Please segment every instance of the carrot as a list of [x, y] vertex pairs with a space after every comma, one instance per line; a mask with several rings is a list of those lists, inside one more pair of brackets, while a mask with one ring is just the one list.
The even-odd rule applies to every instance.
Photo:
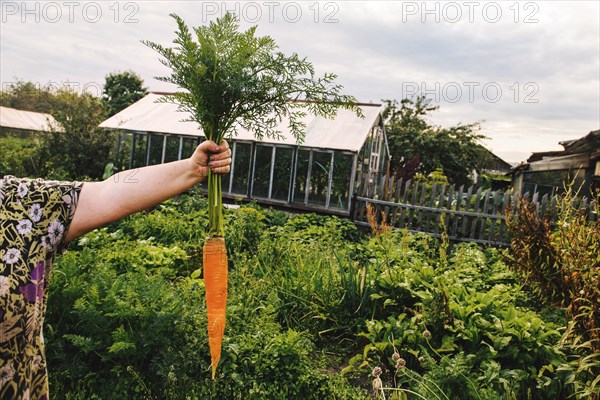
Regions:
[[223, 237], [214, 236], [206, 239], [203, 252], [204, 276], [206, 292], [206, 302], [208, 321], [208, 336], [212, 367], [212, 378], [214, 381], [217, 365], [220, 359], [222, 342], [226, 321], [227, 279], [228, 281], [227, 256], [225, 241]]

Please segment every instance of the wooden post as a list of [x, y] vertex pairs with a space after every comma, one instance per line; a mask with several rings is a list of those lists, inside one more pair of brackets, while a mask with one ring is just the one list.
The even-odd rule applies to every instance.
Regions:
[[464, 187], [462, 184], [459, 188], [456, 204], [455, 208], [455, 212], [453, 216], [453, 221], [451, 233], [449, 236], [452, 237], [456, 238], [457, 236], [457, 232], [459, 217], [458, 211], [461, 211], [462, 205], [462, 196]]

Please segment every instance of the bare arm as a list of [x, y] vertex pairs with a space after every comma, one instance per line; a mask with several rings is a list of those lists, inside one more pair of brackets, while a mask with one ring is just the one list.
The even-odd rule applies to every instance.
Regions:
[[192, 156], [188, 159], [121, 172], [101, 182], [86, 182], [82, 187], [77, 207], [64, 241], [68, 242], [100, 226], [153, 206], [182, 192], [205, 179], [209, 168], [216, 173], [223, 174], [229, 172], [231, 161], [231, 153], [225, 141], [219, 146], [210, 141], [204, 141], [196, 150]]

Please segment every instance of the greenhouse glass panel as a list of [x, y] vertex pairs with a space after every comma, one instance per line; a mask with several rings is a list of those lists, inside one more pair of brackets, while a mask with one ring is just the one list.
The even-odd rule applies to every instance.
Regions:
[[346, 154], [337, 152], [334, 156], [333, 178], [332, 183], [332, 191], [329, 206], [331, 208], [335, 208], [347, 210], [349, 206], [349, 202], [350, 182], [352, 173], [353, 161], [353, 154]]
[[370, 160], [369, 153], [371, 142], [371, 141], [370, 137], [367, 137], [365, 143], [362, 148], [361, 148], [357, 167], [358, 171], [361, 171], [368, 172], [369, 158]]
[[298, 150], [298, 157], [296, 165], [296, 171], [294, 193], [294, 202], [305, 203], [306, 183], [308, 174], [310, 155], [310, 151], [306, 150]]
[[197, 146], [198, 140], [196, 137], [184, 137], [183, 142], [181, 157], [181, 159], [185, 159], [190, 157], [193, 153], [195, 150]]
[[[193, 139], [192, 147], [186, 150], [186, 142], [187, 138], [183, 138], [183, 148], [181, 152], [181, 157], [183, 158], [191, 156], [196, 148], [198, 143], [197, 139]], [[225, 193], [231, 193], [229, 187], [231, 180], [231, 173], [227, 174], [221, 176], [221, 190]], [[233, 148], [231, 150], [231, 155], [233, 158]], [[233, 147], [233, 143], [229, 146]], [[189, 156], [186, 156], [187, 153]]]
[[133, 168], [137, 168], [142, 167], [146, 165], [146, 152], [147, 134], [136, 133], [134, 137], [134, 150], [132, 166]]
[[162, 135], [150, 134], [150, 148], [149, 161], [148, 165], [154, 165], [162, 163], [162, 152], [164, 140], [164, 136]]
[[381, 148], [380, 163], [379, 170], [385, 173], [388, 160], [387, 147], [385, 140], [385, 137], [382, 130], [380, 134], [381, 136], [382, 145]]
[[248, 191], [248, 179], [250, 170], [250, 166], [251, 144], [238, 142], [235, 145], [235, 156], [233, 162], [234, 165], [232, 181], [232, 193], [247, 195]]
[[271, 173], [272, 158], [273, 146], [257, 145], [256, 150], [252, 188], [252, 197], [259, 197], [268, 198], [269, 194], [269, 188]]
[[165, 163], [174, 161], [178, 160], [179, 152], [179, 146], [181, 137], [177, 136], [168, 136], [167, 139], [166, 149], [165, 156]]
[[327, 202], [328, 189], [329, 183], [329, 176], [331, 160], [331, 153], [325, 152], [313, 151], [312, 167], [310, 173], [310, 183], [309, 204], [325, 206]]
[[119, 137], [118, 151], [115, 162], [118, 170], [122, 170], [129, 169], [130, 167], [131, 150], [133, 142], [133, 133], [120, 132]]
[[273, 178], [271, 198], [277, 200], [288, 201], [290, 186], [290, 177], [292, 169], [293, 156], [294, 152], [292, 148], [280, 147], [276, 147], [275, 158], [275, 167], [273, 173]]
[[225, 193], [230, 193], [229, 186], [230, 188], [230, 174], [228, 173], [229, 174], [222, 175], [222, 192]]

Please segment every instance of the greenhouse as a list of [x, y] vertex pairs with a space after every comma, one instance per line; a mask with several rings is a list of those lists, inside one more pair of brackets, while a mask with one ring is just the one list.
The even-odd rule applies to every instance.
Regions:
[[50, 114], [22, 110], [0, 106], [0, 136], [3, 136], [9, 133], [15, 135], [22, 137], [26, 137], [31, 134], [36, 132], [63, 131], [60, 126]]
[[[387, 145], [382, 116], [383, 107], [378, 104], [359, 104], [365, 118], [358, 117], [352, 112], [341, 109], [333, 120], [307, 115], [304, 120], [306, 127], [304, 140], [299, 146], [290, 133], [285, 120], [278, 126], [279, 137], [257, 140], [252, 133], [240, 128], [228, 140], [233, 153], [231, 173], [223, 179], [223, 197], [255, 201], [260, 203], [346, 215], [350, 212], [352, 196], [361, 179], [377, 182], [386, 171], [388, 159]], [[188, 121], [188, 115], [177, 110], [177, 104], [159, 102], [164, 93], [152, 93], [105, 121], [100, 126], [109, 130], [115, 130], [118, 135], [117, 163], [120, 169], [133, 168], [178, 160], [188, 157], [203, 139], [203, 134], [197, 123]]]

